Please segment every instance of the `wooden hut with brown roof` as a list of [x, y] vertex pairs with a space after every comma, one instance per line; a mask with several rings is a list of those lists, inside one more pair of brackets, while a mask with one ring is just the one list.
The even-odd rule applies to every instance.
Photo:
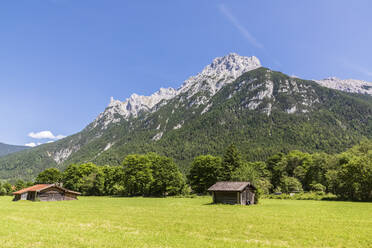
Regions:
[[24, 200], [29, 200], [34, 201], [38, 200], [43, 201], [50, 201], [73, 200], [77, 200], [77, 196], [82, 194], [81, 193], [73, 191], [66, 189], [61, 186], [57, 184], [39, 184], [14, 192], [13, 193], [14, 197], [13, 201]]
[[250, 182], [218, 182], [212, 186], [207, 190], [212, 193], [214, 203], [236, 204], [245, 205], [255, 204], [255, 199], [254, 201], [256, 189]]

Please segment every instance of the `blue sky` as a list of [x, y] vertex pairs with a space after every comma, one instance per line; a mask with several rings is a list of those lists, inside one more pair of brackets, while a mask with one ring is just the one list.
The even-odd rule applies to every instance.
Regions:
[[[288, 0], [254, 1], [217, 1], [205, 0], [183, 1], [171, 0], [167, 1], [77, 0], [10, 0], [0, 2], [0, 142], [19, 144], [45, 142], [78, 132], [93, 120], [108, 105], [110, 96], [122, 100], [134, 93], [149, 95], [161, 87], [179, 87], [184, 80], [200, 71], [215, 57], [234, 52], [246, 56], [256, 55], [264, 66], [306, 79], [319, 79], [330, 76], [361, 79], [372, 82], [372, 27], [372, 1], [313, 0], [309, 1]], [[40, 134], [39, 131], [51, 131]]]

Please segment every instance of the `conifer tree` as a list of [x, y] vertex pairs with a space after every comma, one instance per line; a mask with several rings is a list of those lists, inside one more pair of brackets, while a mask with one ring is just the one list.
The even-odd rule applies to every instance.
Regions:
[[231, 176], [234, 171], [241, 166], [242, 162], [241, 155], [239, 151], [234, 144], [230, 144], [227, 149], [223, 157], [222, 168], [222, 175], [220, 179], [224, 181], [228, 181], [231, 180]]

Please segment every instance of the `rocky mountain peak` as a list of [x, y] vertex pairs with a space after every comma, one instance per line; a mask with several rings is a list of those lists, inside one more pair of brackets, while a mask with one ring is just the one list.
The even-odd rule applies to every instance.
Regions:
[[238, 71], [242, 69], [243, 68], [251, 67], [256, 68], [261, 66], [261, 64], [258, 58], [254, 56], [248, 57], [241, 56], [235, 53], [231, 53], [227, 55], [222, 57], [218, 57], [213, 60], [212, 64], [211, 64], [204, 69], [209, 69], [209, 68], [213, 70], [222, 71]]
[[258, 58], [254, 56], [248, 57], [241, 56], [235, 53], [231, 53], [222, 57], [218, 57], [213, 60], [211, 64], [206, 66], [200, 73], [195, 76], [190, 77], [189, 79], [185, 81], [179, 90], [180, 93], [189, 92], [189, 97], [201, 90], [209, 90], [212, 96], [224, 85], [233, 81], [238, 77], [244, 73], [255, 69], [261, 67], [261, 64]]
[[112, 96], [108, 106], [103, 113], [100, 114], [93, 123], [93, 128], [97, 126], [101, 122], [104, 130], [111, 123], [115, 123], [119, 122], [122, 118], [127, 119], [131, 116], [136, 117], [142, 111], [148, 111], [152, 108], [158, 103], [165, 99], [166, 100], [173, 98], [177, 94], [177, 90], [170, 88], [161, 88], [160, 90], [149, 96], [139, 95], [135, 93], [133, 94], [123, 102], [119, 100], [115, 100]]
[[336, 77], [329, 77], [322, 80], [315, 80], [317, 83], [325, 87], [343, 91], [352, 93], [367, 94], [372, 95], [372, 82], [362, 81], [364, 80], [347, 79], [343, 80]]

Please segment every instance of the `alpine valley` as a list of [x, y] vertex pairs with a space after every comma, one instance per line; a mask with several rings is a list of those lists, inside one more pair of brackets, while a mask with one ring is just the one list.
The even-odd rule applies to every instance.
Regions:
[[245, 57], [233, 54], [215, 59], [198, 74], [186, 80], [179, 89], [163, 88], [149, 97], [134, 94], [124, 102], [112, 99], [107, 108], [90, 124], [80, 132], [58, 141], [4, 156], [0, 158], [0, 179], [32, 179], [45, 168], [54, 167], [63, 169], [72, 163], [94, 162], [99, 165], [118, 165], [127, 154], [154, 152], [174, 158], [185, 173], [191, 161], [196, 155], [207, 154], [217, 155], [222, 153], [227, 145], [234, 142], [247, 160], [263, 160], [272, 154], [296, 149], [306, 152], [321, 152], [334, 153], [343, 151], [365, 138], [372, 138], [372, 83], [358, 80], [343, 80], [332, 78], [316, 81], [299, 79], [262, 67], [257, 57]]

